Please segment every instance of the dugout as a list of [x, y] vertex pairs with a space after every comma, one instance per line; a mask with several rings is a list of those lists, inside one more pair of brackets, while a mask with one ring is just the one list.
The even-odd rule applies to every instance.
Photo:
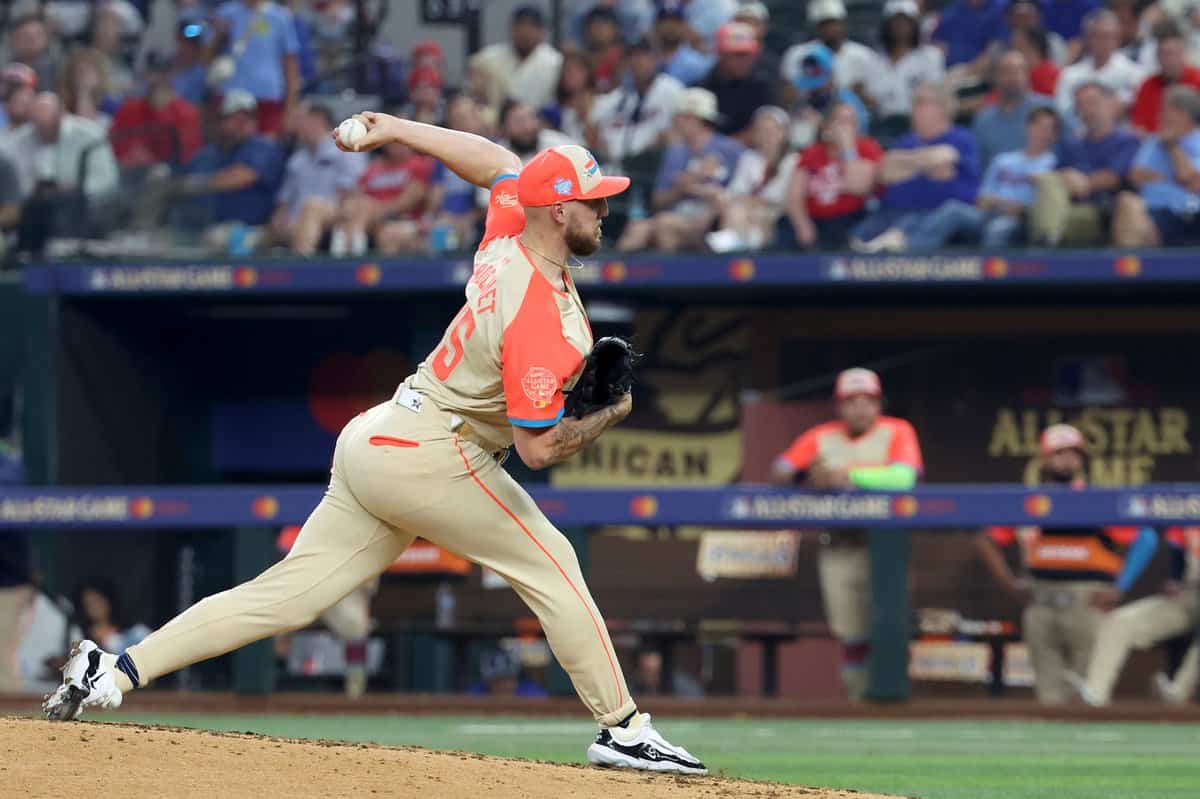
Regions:
[[[1198, 463], [1195, 418], [1200, 411], [1191, 383], [1200, 328], [1200, 289], [1174, 277], [1156, 278], [1153, 260], [1132, 280], [1097, 260], [1093, 275], [1081, 270], [1078, 257], [1032, 255], [997, 278], [981, 267], [977, 278], [952, 280], [853, 279], [855, 264], [831, 259], [646, 259], [599, 265], [579, 282], [586, 300], [606, 309], [595, 316], [597, 333], [630, 333], [646, 355], [635, 416], [575, 462], [548, 475], [521, 475], [559, 485], [711, 485], [762, 478], [762, 466], [798, 431], [827, 415], [831, 376], [849, 364], [871, 364], [883, 375], [889, 411], [913, 421], [921, 437], [930, 481], [1018, 483], [1027, 473], [1038, 428], [1060, 418], [1079, 422], [1094, 443], [1093, 482], [1114, 485], [1194, 479]], [[264, 261], [244, 264], [67, 264], [30, 269], [19, 301], [24, 339], [25, 450], [30, 479], [47, 484], [131, 485], [322, 482], [337, 428], [358, 410], [382, 399], [432, 345], [457, 307], [462, 264], [304, 264]], [[611, 619], [645, 623], [645, 607], [628, 607], [631, 581], [648, 581], [665, 620], [697, 625], [706, 618], [810, 624], [821, 617], [815, 581], [801, 575], [790, 581], [705, 582], [695, 575], [696, 539], [685, 532], [643, 529], [594, 535], [589, 544], [596, 598]], [[95, 563], [122, 564], [154, 623], [168, 617], [180, 604], [174, 576], [184, 547], [202, 567], [198, 596], [256, 570], [276, 555], [269, 547], [231, 532], [156, 535], [130, 531], [103, 539], [66, 531], [41, 538], [49, 585], [65, 590]], [[991, 594], [967, 548], [918, 536], [916, 553], [937, 551], [937, 568], [917, 569], [913, 604], [953, 602], [982, 617], [1013, 612]], [[433, 582], [385, 584], [375, 615], [399, 621], [432, 611]], [[524, 612], [515, 598], [462, 585], [459, 615], [484, 626]], [[928, 275], [957, 265], [930, 258]]]

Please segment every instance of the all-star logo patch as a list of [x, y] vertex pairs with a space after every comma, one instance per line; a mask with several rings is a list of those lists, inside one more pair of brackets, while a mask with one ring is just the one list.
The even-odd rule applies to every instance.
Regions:
[[550, 405], [559, 387], [558, 380], [553, 371], [544, 367], [532, 366], [521, 379], [522, 390], [526, 396], [533, 404], [535, 408], [541, 409]]
[[572, 181], [566, 178], [562, 178], [555, 182], [553, 185], [555, 192], [560, 195], [567, 196], [573, 194], [573, 185]]

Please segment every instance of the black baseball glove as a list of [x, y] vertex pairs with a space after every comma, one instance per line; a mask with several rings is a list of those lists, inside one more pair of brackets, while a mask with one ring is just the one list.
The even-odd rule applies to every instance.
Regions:
[[638, 357], [628, 342], [618, 337], [604, 337], [594, 343], [593, 348], [587, 357], [581, 374], [572, 391], [567, 394], [565, 401], [565, 415], [578, 419], [617, 402], [621, 397], [630, 391], [633, 380], [633, 367]]

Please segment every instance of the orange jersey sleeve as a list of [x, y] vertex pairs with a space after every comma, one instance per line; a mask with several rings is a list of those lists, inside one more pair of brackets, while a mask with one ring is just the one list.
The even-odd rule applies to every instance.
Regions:
[[562, 418], [564, 410], [563, 385], [582, 367], [583, 355], [565, 339], [553, 288], [543, 275], [534, 270], [522, 302], [516, 314], [504, 329], [501, 346], [501, 369], [508, 419], [511, 424], [523, 427], [546, 427], [554, 425]]
[[517, 199], [517, 174], [507, 173], [497, 178], [492, 185], [487, 212], [484, 236], [479, 246], [481, 250], [494, 238], [519, 235], [526, 225], [524, 212]]
[[781, 454], [780, 458], [799, 471], [807, 470], [812, 464], [818, 453], [818, 442], [821, 428], [817, 427], [809, 430], [797, 437], [789, 448]]
[[894, 432], [887, 458], [889, 464], [898, 463], [906, 464], [913, 467], [918, 473], [923, 472], [923, 460], [917, 436], [914, 429], [910, 423], [902, 419], [888, 419], [887, 422]]

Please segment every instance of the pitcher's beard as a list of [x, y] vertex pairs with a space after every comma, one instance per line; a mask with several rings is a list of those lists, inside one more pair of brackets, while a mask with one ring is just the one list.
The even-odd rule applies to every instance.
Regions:
[[579, 257], [586, 257], [596, 252], [600, 246], [600, 238], [590, 232], [573, 230], [567, 230], [565, 237], [565, 242], [570, 253]]

